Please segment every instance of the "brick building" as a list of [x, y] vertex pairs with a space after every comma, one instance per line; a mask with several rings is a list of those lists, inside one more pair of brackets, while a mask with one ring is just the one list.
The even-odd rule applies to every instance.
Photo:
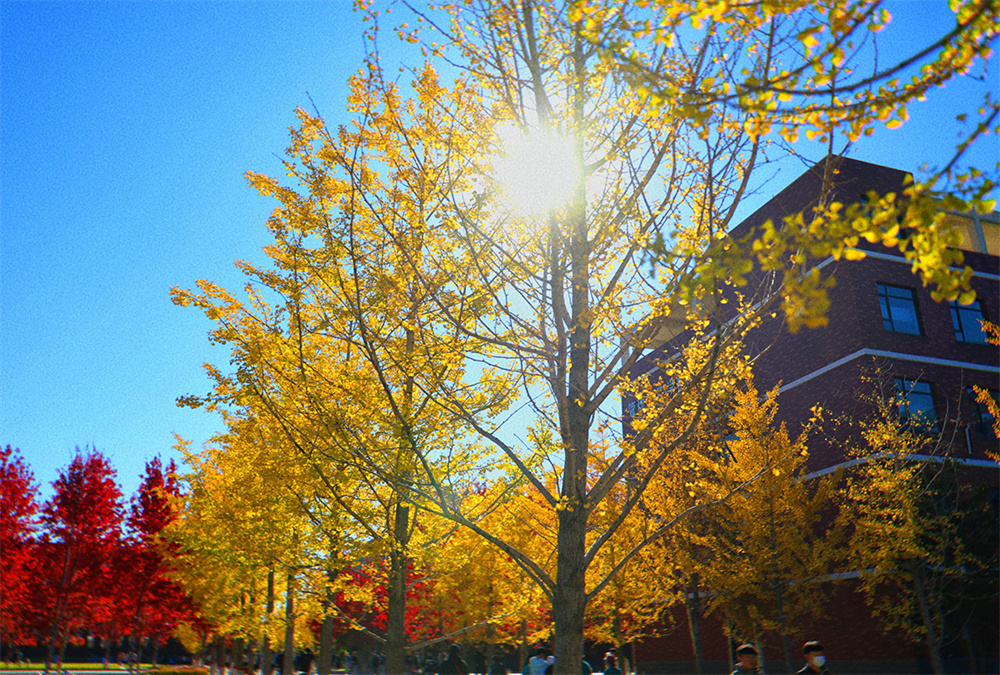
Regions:
[[[868, 256], [862, 261], [819, 261], [823, 273], [835, 275], [827, 327], [790, 333], [776, 320], [753, 332], [747, 343], [751, 353], [761, 353], [753, 371], [761, 392], [779, 384], [779, 414], [792, 433], [810, 417], [810, 408], [817, 404], [836, 415], [871, 415], [871, 406], [860, 393], [875, 373], [889, 391], [905, 399], [899, 410], [937, 428], [952, 440], [952, 456], [962, 467], [962, 480], [991, 485], [995, 508], [1000, 469], [984, 452], [999, 449], [988, 415], [969, 395], [974, 384], [996, 393], [1000, 386], [1000, 349], [985, 342], [978, 319], [1000, 320], [1000, 219], [996, 213], [986, 216], [949, 216], [963, 233], [964, 263], [972, 268], [977, 301], [969, 306], [934, 301], [899, 252], [862, 242]], [[851, 620], [821, 621], [803, 636], [822, 639], [835, 672], [930, 672], [923, 646], [882, 634], [860, 595], [847, 583], [830, 587], [828, 616]], [[733, 230], [734, 237], [747, 233], [770, 219], [778, 223], [786, 214], [810, 214], [820, 194], [826, 159], [805, 172]], [[832, 199], [847, 204], [859, 202], [868, 191], [901, 193], [905, 172], [847, 158], [831, 158], [838, 163]], [[636, 662], [648, 672], [693, 672], [690, 641], [682, 610], [670, 635], [636, 645]], [[980, 670], [987, 664], [996, 673], [999, 609], [994, 601], [974, 628]], [[729, 644], [717, 619], [703, 627], [705, 657], [713, 669], [721, 672], [727, 666]], [[810, 471], [821, 474], [851, 463], [837, 441], [810, 446]], [[765, 654], [773, 662], [769, 672], [784, 671], [779, 646]], [[632, 371], [635, 376], [655, 370], [655, 353]], [[951, 665], [963, 672], [963, 654], [958, 650]]]

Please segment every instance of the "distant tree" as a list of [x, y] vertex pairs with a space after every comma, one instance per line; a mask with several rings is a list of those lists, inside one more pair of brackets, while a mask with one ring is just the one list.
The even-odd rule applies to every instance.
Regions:
[[995, 611], [998, 594], [997, 570], [1000, 526], [995, 508], [990, 502], [987, 486], [963, 485], [958, 479], [957, 466], [949, 456], [950, 447], [938, 433], [901, 419], [894, 401], [882, 401], [874, 418], [861, 422], [862, 442], [854, 453], [864, 462], [849, 477], [845, 515], [853, 528], [850, 551], [854, 568], [862, 571], [862, 590], [874, 614], [888, 627], [896, 628], [924, 643], [934, 673], [944, 673], [943, 651], [946, 645], [964, 640], [971, 647], [968, 625], [982, 603], [987, 603]]
[[835, 509], [836, 474], [807, 480], [807, 431], [792, 441], [784, 425], [776, 425], [777, 387], [759, 396], [751, 380], [746, 387], [736, 394], [736, 406], [728, 424], [733, 434], [726, 443], [734, 461], [724, 463], [722, 474], [726, 483], [738, 484], [764, 466], [768, 469], [749, 490], [734, 497], [720, 510], [721, 536], [715, 543], [716, 559], [702, 571], [717, 595], [712, 602], [723, 608], [744, 635], [754, 635], [759, 628], [778, 632], [788, 673], [797, 659], [793, 646], [798, 621], [821, 613], [823, 597], [815, 584], [841, 568], [846, 543], [840, 525], [828, 522]]
[[646, 580], [635, 595], [649, 604], [682, 606], [686, 612], [696, 673], [706, 672], [700, 629], [704, 617], [716, 610], [731, 616], [733, 628], [743, 636], [754, 636], [764, 629], [779, 633], [787, 668], [792, 671], [792, 638], [797, 620], [821, 609], [814, 583], [836, 569], [844, 547], [841, 529], [823, 522], [835, 510], [833, 477], [805, 481], [807, 456], [806, 433], [793, 440], [775, 418], [778, 411], [777, 390], [759, 393], [747, 363], [741, 373], [718, 380], [705, 425], [692, 440], [678, 448], [646, 493], [645, 508], [653, 524], [715, 500], [724, 502], [680, 521], [642, 556], [637, 573]]
[[18, 449], [7, 446], [0, 450], [0, 553], [2, 557], [0, 570], [0, 649], [5, 640], [12, 643], [24, 641], [27, 637], [25, 629], [28, 624], [24, 612], [29, 600], [28, 576], [32, 573], [31, 562], [36, 535], [38, 504], [36, 499], [38, 487], [31, 471], [22, 458]]
[[[991, 427], [994, 437], [1000, 438], [1000, 403], [989, 390], [978, 386], [974, 386], [977, 404], [987, 411], [991, 419]], [[987, 342], [994, 345], [1000, 346], [1000, 326], [984, 320], [983, 325]], [[1000, 455], [995, 451], [987, 450], [987, 455], [1000, 464]]]
[[132, 639], [151, 638], [154, 646], [153, 662], [156, 662], [156, 648], [161, 640], [172, 632], [187, 607], [182, 589], [168, 577], [169, 561], [167, 544], [160, 539], [161, 532], [176, 518], [177, 501], [180, 496], [180, 487], [176, 474], [176, 464], [171, 460], [164, 470], [161, 459], [157, 457], [147, 463], [140, 487], [132, 498], [127, 518], [128, 536], [121, 550], [123, 558], [128, 564], [131, 583], [127, 585], [124, 609], [128, 612]]
[[82, 451], [78, 449], [69, 466], [53, 482], [54, 494], [42, 507], [42, 522], [44, 530], [39, 549], [39, 574], [37, 592], [45, 612], [48, 641], [45, 669], [49, 670], [57, 655], [62, 662], [67, 642], [74, 630], [91, 622], [94, 597], [100, 595], [108, 586], [112, 555], [120, 545], [123, 514], [120, 489], [115, 481], [115, 472], [105, 457], [94, 448]]

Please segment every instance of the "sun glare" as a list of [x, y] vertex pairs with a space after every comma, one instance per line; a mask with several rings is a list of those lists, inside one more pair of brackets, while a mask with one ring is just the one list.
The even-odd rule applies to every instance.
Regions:
[[511, 207], [520, 214], [530, 216], [543, 215], [565, 204], [571, 196], [577, 181], [579, 172], [570, 140], [554, 132], [536, 130], [526, 134], [513, 124], [505, 124], [496, 131], [504, 149], [496, 164], [496, 179], [503, 190]]

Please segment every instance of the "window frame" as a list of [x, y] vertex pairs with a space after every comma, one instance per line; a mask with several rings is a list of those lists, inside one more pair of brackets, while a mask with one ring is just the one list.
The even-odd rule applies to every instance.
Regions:
[[[978, 397], [974, 388], [970, 386], [966, 389], [972, 407], [974, 424], [977, 438], [991, 440], [998, 440], [993, 430], [993, 419], [988, 408], [978, 401]], [[984, 387], [992, 398], [996, 401], [1000, 402], [1000, 390]]]
[[[988, 320], [983, 304], [979, 300], [975, 300], [967, 305], [962, 305], [955, 301], [950, 301], [949, 305], [955, 337], [957, 341], [968, 344], [986, 344], [986, 333], [983, 329], [983, 322]], [[965, 329], [965, 325], [962, 320], [962, 313], [972, 314], [978, 309], [978, 315], [975, 320], [979, 320], [978, 335], [982, 338], [978, 340], [972, 340], [966, 339], [968, 333]]]
[[[876, 282], [877, 295], [884, 328], [887, 332], [920, 336], [924, 335], [917, 297], [914, 289], [910, 287], [900, 286], [883, 282]], [[891, 290], [906, 292], [912, 305], [913, 315], [916, 332], [901, 330], [892, 317], [892, 306], [889, 302], [890, 298], [897, 300], [907, 299], [901, 294], [892, 295]]]
[[[941, 431], [940, 418], [938, 414], [933, 383], [925, 380], [917, 380], [901, 377], [894, 377], [894, 401], [901, 421], [908, 428], [915, 428], [925, 432], [937, 433]], [[912, 400], [913, 396], [926, 397], [930, 404], [929, 408], [933, 414], [933, 419], [922, 419], [925, 415], [914, 415], [911, 411]], [[917, 391], [918, 386], [922, 389], [926, 386], [926, 391]], [[922, 407], [920, 411], [927, 410]]]

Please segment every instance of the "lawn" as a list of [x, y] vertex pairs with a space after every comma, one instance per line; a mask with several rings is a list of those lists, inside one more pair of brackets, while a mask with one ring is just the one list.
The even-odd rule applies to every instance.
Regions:
[[[146, 674], [157, 675], [207, 675], [208, 669], [203, 667], [168, 665], [158, 665], [156, 669], [144, 664], [140, 664], [138, 669]], [[106, 670], [128, 672], [127, 666], [112, 663], [106, 666], [102, 663], [84, 662], [67, 662], [61, 669], [73, 673], [91, 671]], [[44, 670], [44, 663], [40, 662], [34, 663], [33, 662], [16, 664], [0, 661], [0, 670], [9, 671], [39, 672]], [[53, 666], [52, 671], [58, 670]]]

